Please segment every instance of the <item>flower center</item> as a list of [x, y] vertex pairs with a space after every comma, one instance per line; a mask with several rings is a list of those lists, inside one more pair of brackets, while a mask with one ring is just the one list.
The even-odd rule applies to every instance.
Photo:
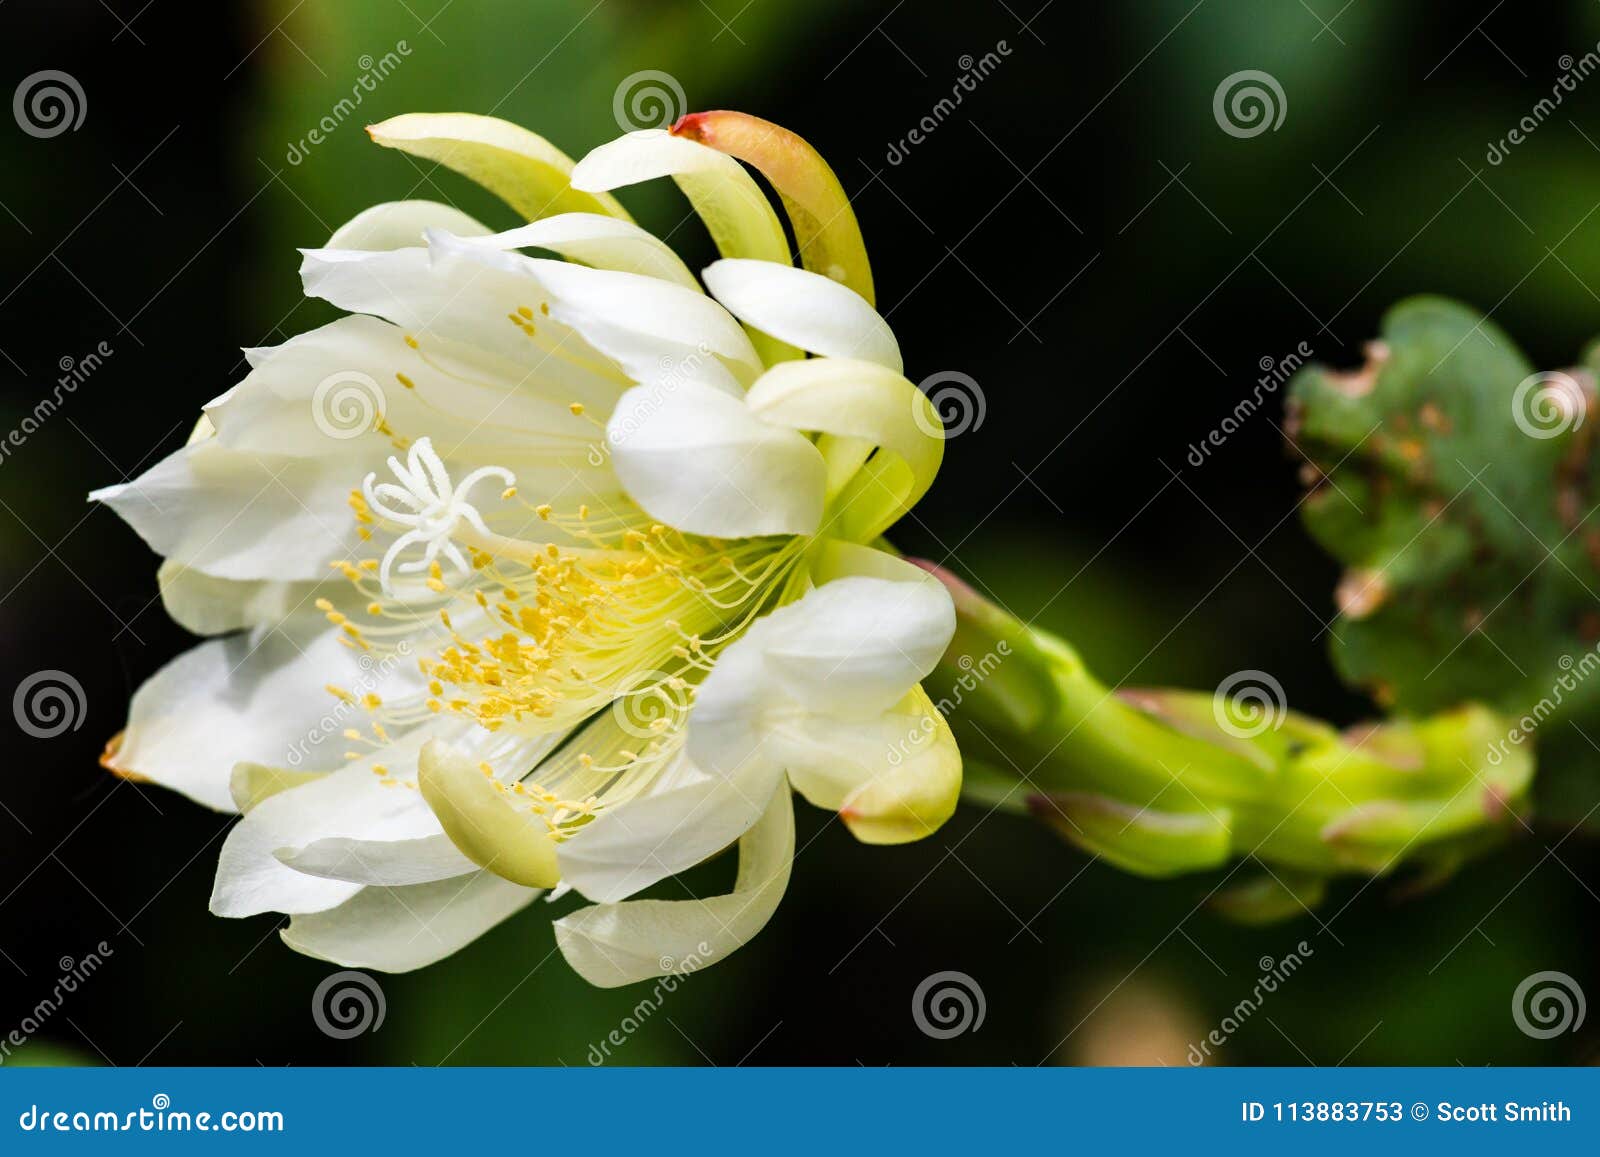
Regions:
[[362, 494], [369, 508], [389, 521], [409, 528], [391, 544], [380, 563], [379, 581], [386, 594], [394, 595], [391, 575], [396, 559], [411, 545], [424, 546], [422, 559], [399, 565], [400, 573], [415, 573], [430, 569], [442, 552], [462, 575], [470, 572], [468, 562], [450, 536], [463, 521], [487, 537], [491, 532], [467, 497], [477, 482], [493, 476], [502, 480], [509, 492], [516, 479], [510, 471], [493, 465], [474, 470], [452, 488], [446, 467], [425, 436], [411, 445], [405, 466], [393, 455], [387, 462], [400, 484], [375, 482], [377, 474], [369, 473], [363, 483]]
[[[455, 715], [509, 741], [484, 763], [529, 808], [544, 816], [558, 836], [587, 821], [598, 805], [635, 794], [675, 764], [696, 686], [719, 653], [760, 612], [797, 594], [806, 539], [782, 536], [723, 543], [657, 525], [628, 503], [565, 511], [519, 498], [511, 470], [480, 466], [454, 483], [427, 436], [412, 442], [406, 460], [388, 459], [395, 483], [369, 475], [350, 502], [364, 531], [397, 533], [379, 560], [334, 563], [360, 594], [365, 616], [347, 616], [326, 599], [317, 603], [350, 646], [382, 663], [399, 654], [414, 659], [426, 689], [394, 699], [329, 688], [370, 713], [373, 741], [354, 728], [346, 736], [376, 746], [388, 742], [388, 728], [415, 726], [432, 716]], [[531, 782], [523, 737], [572, 733], [538, 763], [538, 782]], [[491, 477], [505, 484], [499, 507], [481, 510], [469, 499], [473, 487]]]

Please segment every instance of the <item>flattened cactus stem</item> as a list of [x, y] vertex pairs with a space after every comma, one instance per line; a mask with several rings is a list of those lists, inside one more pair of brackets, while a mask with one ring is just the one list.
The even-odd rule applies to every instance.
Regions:
[[928, 686], [942, 707], [955, 707], [966, 719], [1012, 732], [1033, 732], [1051, 718], [1060, 702], [1052, 663], [1025, 625], [999, 608], [950, 571], [928, 560], [908, 558], [909, 562], [929, 572], [947, 588], [955, 605], [958, 625], [954, 636]]
[[850, 202], [839, 180], [820, 154], [801, 137], [768, 121], [740, 112], [716, 110], [683, 115], [671, 128], [671, 134], [693, 140], [741, 160], [759, 171], [776, 190], [794, 229], [802, 266], [844, 284], [859, 294], [870, 304], [875, 304], [873, 280], [862, 235]]
[[1328, 878], [1339, 874], [1384, 875], [1406, 865], [1434, 880], [1514, 829], [1532, 778], [1531, 752], [1505, 741], [1509, 722], [1483, 706], [1469, 705], [1416, 720], [1400, 719], [1347, 732], [1281, 708], [1270, 718], [1240, 714], [1237, 705], [1206, 691], [1107, 689], [1063, 640], [1023, 623], [934, 563], [917, 562], [951, 591], [958, 623], [950, 648], [923, 685], [952, 723], [968, 763], [967, 794], [979, 805], [1029, 811], [1077, 845], [1130, 872], [1155, 877], [1213, 869], [1248, 855], [1271, 867], [1263, 879], [1250, 872], [1214, 898], [1214, 909], [1237, 920], [1258, 922], [1295, 915], [1321, 899]]
[[[991, 749], [999, 743], [1027, 775], [1029, 793], [1097, 792], [1142, 806], [1174, 784], [1178, 775], [1198, 790], [1214, 791], [1225, 797], [1249, 792], [1266, 774], [1257, 760], [1183, 733], [1130, 704], [1097, 681], [1068, 644], [1017, 619], [945, 569], [927, 561], [909, 559], [938, 578], [951, 593], [957, 612], [957, 631], [939, 666], [924, 682], [935, 702], [948, 712], [965, 750], [980, 759], [1004, 763]], [[1172, 806], [1185, 811], [1188, 792], [1175, 788]]]

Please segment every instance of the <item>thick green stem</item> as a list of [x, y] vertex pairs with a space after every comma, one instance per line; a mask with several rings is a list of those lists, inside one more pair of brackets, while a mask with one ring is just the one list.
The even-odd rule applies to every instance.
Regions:
[[959, 737], [967, 764], [965, 793], [975, 801], [1034, 813], [1076, 844], [1131, 872], [1158, 877], [1221, 867], [1237, 857], [1252, 856], [1266, 868], [1265, 875], [1219, 897], [1219, 907], [1248, 920], [1294, 913], [1320, 896], [1327, 877], [1343, 873], [1382, 874], [1410, 864], [1441, 875], [1508, 830], [1525, 801], [1534, 766], [1528, 749], [1505, 744], [1509, 724], [1484, 706], [1469, 705], [1421, 719], [1399, 719], [1343, 731], [1286, 710], [1268, 686], [1245, 684], [1235, 693], [1111, 690], [1094, 677], [1068, 643], [1022, 623], [937, 566], [927, 567], [951, 589], [958, 611], [957, 635], [927, 686]]

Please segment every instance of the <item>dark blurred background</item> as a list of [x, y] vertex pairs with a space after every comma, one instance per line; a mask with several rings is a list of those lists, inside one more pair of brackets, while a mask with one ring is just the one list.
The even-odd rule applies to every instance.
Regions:
[[[739, 107], [794, 128], [826, 154], [853, 197], [911, 377], [962, 371], [982, 388], [984, 420], [952, 442], [940, 482], [896, 541], [978, 579], [1015, 610], [1067, 635], [1107, 682], [1208, 687], [1242, 667], [1273, 672], [1296, 708], [1348, 724], [1371, 710], [1336, 681], [1324, 654], [1334, 570], [1298, 527], [1296, 465], [1282, 443], [1280, 397], [1197, 468], [1185, 457], [1274, 363], [1305, 342], [1319, 359], [1351, 365], [1387, 304], [1420, 290], [1459, 297], [1491, 312], [1543, 367], [1567, 363], [1600, 322], [1600, 77], [1585, 79], [1498, 165], [1486, 155], [1600, 39], [1600, 5], [1247, 0], [1080, 4], [984, 0], [954, 6], [866, 0], [271, 0], [200, 6], [169, 0], [9, 0], [0, 10], [4, 88], [45, 69], [66, 72], [83, 90], [83, 123], [49, 138], [0, 129], [0, 428], [11, 429], [101, 342], [109, 352], [49, 419], [0, 462], [0, 699], [38, 669], [66, 670], [85, 690], [81, 726], [48, 740], [25, 735], [0, 711], [0, 1038], [52, 991], [62, 965], [106, 942], [113, 954], [6, 1063], [582, 1063], [650, 988], [590, 990], [561, 963], [541, 905], [423, 973], [382, 979], [388, 1010], [382, 1029], [342, 1042], [318, 1031], [308, 1004], [329, 967], [283, 948], [270, 917], [230, 923], [205, 912], [224, 820], [172, 794], [115, 780], [95, 765], [135, 686], [189, 642], [155, 601], [155, 557], [86, 491], [133, 474], [180, 444], [199, 406], [243, 375], [239, 346], [275, 343], [330, 316], [299, 296], [296, 253], [371, 202], [414, 196], [449, 200], [503, 228], [511, 212], [458, 177], [370, 145], [361, 126], [404, 111], [489, 112], [530, 126], [576, 156], [618, 133], [612, 99], [627, 76], [652, 68], [678, 78], [691, 108]], [[1594, 1025], [1545, 1041], [1517, 1030], [1510, 996], [1530, 972], [1559, 969], [1598, 997], [1596, 846], [1554, 828], [1504, 847], [1431, 896], [1404, 898], [1388, 883], [1340, 885], [1316, 918], [1246, 930], [1196, 908], [1215, 880], [1139, 881], [1086, 858], [1028, 822], [966, 808], [933, 839], [901, 849], [868, 849], [804, 806], [790, 893], [767, 930], [732, 960], [682, 986], [612, 1054], [612, 1063], [1186, 1063], [1187, 1051], [1252, 991], [1261, 965], [1307, 943], [1306, 965], [1214, 1052], [1217, 1063], [1589, 1063], [1600, 1050]], [[982, 1028], [945, 1041], [922, 1034], [909, 1013], [917, 983], [943, 969], [970, 974], [987, 996]], [[1212, 107], [1219, 83], [1245, 69], [1269, 72], [1284, 92], [1282, 125], [1248, 138], [1222, 131]], [[388, 52], [401, 58], [349, 118], [292, 164], [292, 147]], [[641, 222], [667, 231], [683, 214], [672, 188], [624, 191]], [[1000, 60], [918, 144], [902, 143], [988, 52]], [[711, 254], [697, 224], [672, 235], [693, 266]]]

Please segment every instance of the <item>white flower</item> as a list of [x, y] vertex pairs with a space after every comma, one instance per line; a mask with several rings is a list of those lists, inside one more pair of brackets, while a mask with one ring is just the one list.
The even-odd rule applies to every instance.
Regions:
[[[893, 333], [871, 306], [864, 250], [837, 182], [806, 145], [771, 125], [769, 165], [737, 143], [754, 119], [707, 113], [694, 133], [638, 132], [593, 152], [577, 167], [542, 139], [504, 122], [469, 116], [403, 116], [371, 130], [379, 142], [444, 162], [493, 189], [534, 222], [497, 235], [446, 205], [408, 200], [371, 208], [303, 258], [304, 288], [350, 315], [272, 349], [249, 351], [250, 375], [208, 405], [190, 443], [134, 481], [95, 492], [166, 558], [158, 579], [168, 611], [196, 633], [222, 635], [179, 657], [141, 687], [107, 765], [170, 786], [209, 806], [244, 812], [221, 851], [211, 908], [224, 916], [287, 912], [290, 946], [350, 966], [404, 971], [446, 956], [551, 888], [594, 901], [555, 922], [562, 952], [590, 981], [610, 986], [720, 959], [762, 928], [786, 888], [794, 844], [790, 786], [876, 844], [920, 838], [949, 817], [960, 787], [960, 760], [944, 722], [920, 686], [955, 630], [950, 596], [925, 573], [870, 545], [928, 489], [943, 451], [929, 402], [904, 376]], [[605, 189], [664, 174], [676, 177], [726, 255], [697, 280], [666, 245], [636, 226]], [[732, 894], [701, 899], [628, 899], [737, 842], [741, 867]], [[718, 129], [792, 201], [803, 257], [851, 283], [792, 266], [781, 222], [738, 160], [703, 142]], [[329, 433], [327, 380], [372, 385], [368, 427]]]

